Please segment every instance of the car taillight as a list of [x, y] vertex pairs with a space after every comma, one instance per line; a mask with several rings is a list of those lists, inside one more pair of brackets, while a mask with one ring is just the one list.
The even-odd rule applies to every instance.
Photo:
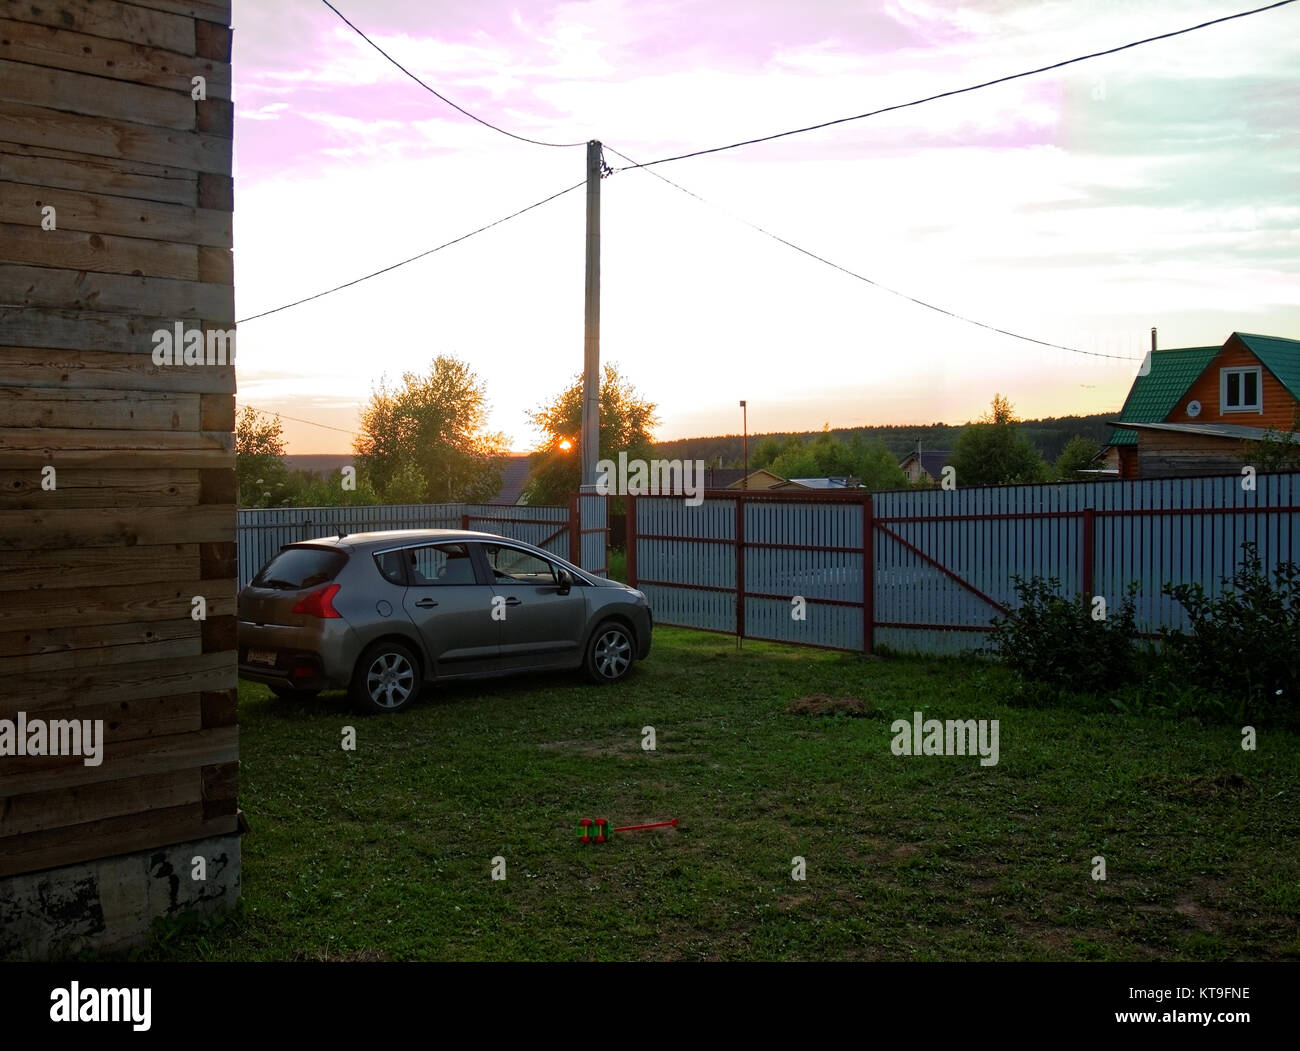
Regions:
[[342, 617], [332, 605], [332, 598], [340, 591], [340, 585], [332, 584], [312, 592], [300, 600], [293, 608], [293, 612], [326, 619]]

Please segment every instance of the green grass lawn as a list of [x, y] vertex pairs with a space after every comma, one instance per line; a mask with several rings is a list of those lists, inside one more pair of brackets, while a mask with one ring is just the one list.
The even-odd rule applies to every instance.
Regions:
[[[278, 700], [261, 686], [241, 685], [241, 803], [252, 829], [243, 839], [243, 900], [234, 917], [216, 926], [161, 930], [144, 959], [732, 960], [1271, 959], [1300, 956], [1300, 737], [1261, 729], [1257, 751], [1242, 751], [1240, 727], [1012, 706], [1003, 672], [974, 660], [878, 659], [752, 642], [659, 628], [651, 657], [620, 687], [598, 688], [567, 675], [446, 687], [397, 717], [357, 717], [337, 693], [303, 706]], [[919, 709], [928, 717], [1000, 720], [1000, 763], [986, 769], [973, 757], [893, 756], [889, 722]], [[678, 817], [680, 828], [626, 834], [603, 846], [580, 846], [573, 827], [583, 815], [628, 824]], [[787, 714], [791, 700], [814, 693], [861, 697], [875, 713], [866, 719]], [[344, 726], [357, 728], [356, 752], [339, 747]], [[655, 727], [658, 750], [642, 750], [642, 727]], [[1106, 857], [1107, 880], [1092, 879], [1093, 855]], [[793, 857], [806, 858], [806, 880], [791, 879]], [[496, 856], [505, 858], [506, 880], [490, 879]]]

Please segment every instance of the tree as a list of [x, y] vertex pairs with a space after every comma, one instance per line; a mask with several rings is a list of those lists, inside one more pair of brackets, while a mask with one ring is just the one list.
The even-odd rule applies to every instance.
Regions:
[[964, 486], [1014, 484], [1047, 481], [1050, 470], [1037, 449], [1025, 438], [1018, 433], [1017, 419], [1009, 402], [999, 394], [994, 397], [991, 408], [978, 422], [967, 426], [958, 436], [950, 463], [955, 468], [957, 485]]
[[1019, 422], [1014, 413], [1014, 407], [1008, 400], [999, 393], [995, 393], [990, 410], [981, 417], [979, 422], [1001, 425], [1011, 424]]
[[327, 478], [309, 471], [294, 471], [292, 485], [293, 507], [324, 507], [374, 505], [386, 502], [408, 502], [382, 500], [370, 484], [363, 471], [358, 471], [353, 480], [354, 489], [343, 489], [343, 477], [341, 471], [334, 471]]
[[1243, 458], [1245, 463], [1254, 466], [1258, 472], [1291, 471], [1300, 470], [1300, 411], [1296, 411], [1290, 431], [1279, 428], [1269, 428], [1260, 440], [1249, 443]]
[[401, 387], [392, 390], [383, 377], [362, 414], [361, 434], [354, 442], [358, 469], [386, 502], [483, 502], [495, 496], [501, 485], [500, 457], [506, 452], [504, 435], [484, 431], [487, 415], [485, 386], [464, 362], [442, 354], [434, 359], [427, 377], [404, 372]]
[[285, 506], [293, 504], [291, 478], [283, 459], [285, 452], [281, 423], [278, 417], [262, 413], [250, 406], [244, 406], [237, 417], [235, 430], [236, 476], [239, 506], [254, 508]]
[[[577, 491], [581, 483], [580, 444], [583, 402], [583, 378], [580, 373], [553, 401], [528, 414], [531, 422], [544, 436], [531, 459], [529, 480], [524, 491], [524, 502], [535, 505], [567, 505], [570, 494]], [[615, 363], [603, 365], [599, 394], [600, 441], [598, 459], [617, 460], [619, 452], [626, 452], [628, 459], [650, 459], [653, 454], [652, 433], [659, 420], [655, 413], [656, 405], [642, 398], [630, 382], [621, 375]]]
[[1068, 441], [1054, 465], [1054, 473], [1056, 478], [1063, 481], [1079, 480], [1079, 472], [1088, 468], [1100, 450], [1100, 444], [1093, 439], [1077, 435]]
[[906, 487], [907, 480], [892, 453], [878, 440], [867, 441], [859, 434], [855, 434], [846, 442], [832, 435], [828, 427], [810, 441], [805, 442], [793, 436], [782, 445], [765, 445], [772, 439], [765, 439], [762, 447], [765, 453], [772, 447], [778, 448], [777, 456], [757, 464], [784, 478], [815, 477], [842, 477], [855, 478], [868, 489], [877, 490]]

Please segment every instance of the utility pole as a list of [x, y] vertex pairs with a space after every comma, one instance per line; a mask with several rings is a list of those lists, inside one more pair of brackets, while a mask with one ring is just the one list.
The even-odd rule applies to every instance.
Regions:
[[747, 439], [747, 400], [740, 400], [738, 406], [742, 408], [743, 416], [743, 452], [744, 462], [742, 488], [748, 490], [748, 462]]
[[599, 336], [600, 290], [600, 187], [603, 165], [601, 141], [591, 139], [587, 144], [585, 302], [583, 415], [580, 441], [581, 461], [581, 492], [595, 492], [596, 470], [600, 447], [599, 392], [601, 374]]

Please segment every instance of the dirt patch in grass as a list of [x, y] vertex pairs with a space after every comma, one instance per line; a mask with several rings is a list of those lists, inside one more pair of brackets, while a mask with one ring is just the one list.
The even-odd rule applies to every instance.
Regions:
[[874, 714], [874, 708], [862, 699], [853, 697], [835, 697], [825, 694], [812, 694], [792, 700], [787, 709], [787, 714], [815, 716], [837, 716], [841, 715], [860, 718], [868, 717]]
[[1218, 910], [1205, 907], [1189, 899], [1184, 899], [1174, 906], [1174, 912], [1189, 919], [1203, 930], [1216, 931], [1225, 931], [1229, 926], [1230, 920], [1225, 914]]
[[573, 739], [544, 743], [539, 746], [542, 750], [591, 757], [605, 757], [636, 754], [635, 745], [627, 742], [611, 743], [594, 741], [587, 739]]
[[1235, 772], [1213, 775], [1172, 777], [1162, 775], [1146, 776], [1138, 779], [1138, 783], [1173, 802], [1202, 802], [1228, 798], [1242, 799], [1256, 795], [1258, 791], [1246, 778]]

